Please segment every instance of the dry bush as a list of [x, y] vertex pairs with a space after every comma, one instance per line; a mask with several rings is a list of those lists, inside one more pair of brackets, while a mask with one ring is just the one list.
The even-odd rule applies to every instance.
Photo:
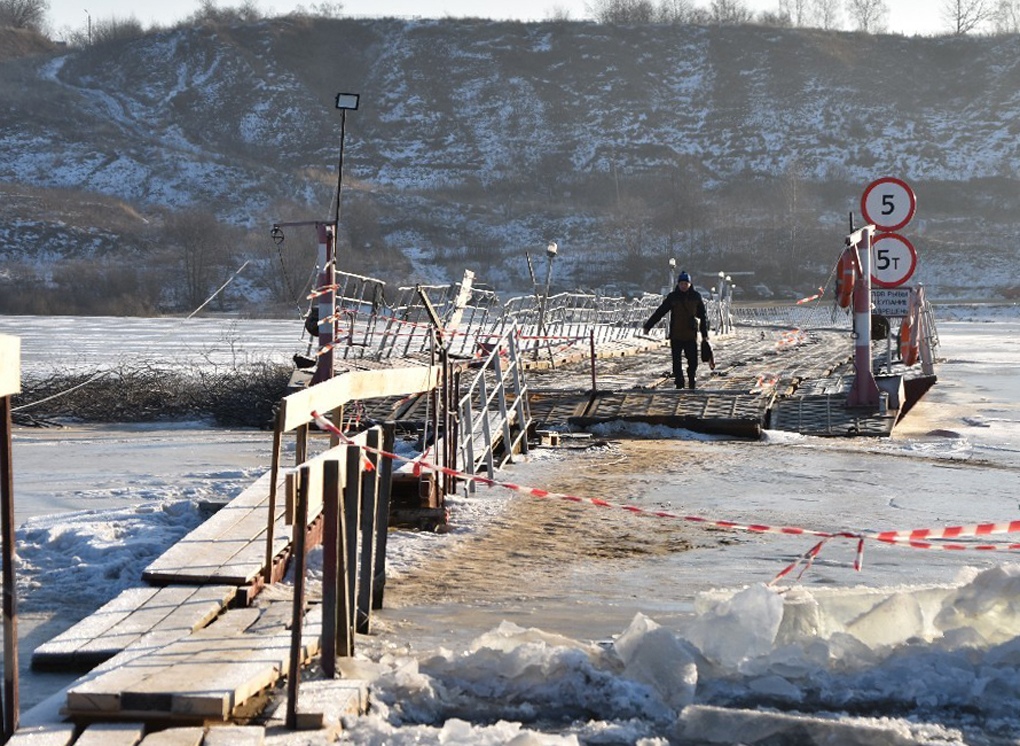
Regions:
[[271, 426], [274, 410], [284, 393], [291, 373], [289, 365], [254, 363], [222, 371], [195, 368], [172, 372], [147, 365], [125, 364], [101, 373], [55, 372], [43, 378], [26, 377], [22, 384], [22, 392], [13, 398], [16, 421], [22, 424], [44, 424], [55, 419], [69, 419], [87, 422], [140, 422], [208, 419], [220, 426], [265, 428]]

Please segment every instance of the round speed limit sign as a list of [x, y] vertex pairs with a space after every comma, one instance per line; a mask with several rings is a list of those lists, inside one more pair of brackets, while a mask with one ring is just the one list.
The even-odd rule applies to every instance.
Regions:
[[895, 288], [905, 283], [912, 275], [915, 270], [917, 262], [917, 255], [915, 249], [909, 241], [900, 235], [892, 233], [884, 233], [876, 236], [872, 242], [872, 267], [871, 277], [874, 284], [881, 288]]
[[916, 211], [916, 198], [910, 187], [902, 180], [890, 176], [872, 182], [866, 189], [861, 200], [862, 215], [867, 222], [884, 231], [896, 231], [908, 224]]

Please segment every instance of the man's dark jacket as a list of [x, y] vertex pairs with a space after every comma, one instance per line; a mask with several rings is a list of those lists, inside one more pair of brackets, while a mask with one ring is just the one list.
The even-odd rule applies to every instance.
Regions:
[[707, 311], [700, 293], [692, 286], [685, 292], [676, 287], [669, 293], [644, 325], [646, 331], [650, 329], [668, 312], [670, 313], [669, 335], [670, 341], [687, 342], [696, 340], [699, 332], [705, 337], [708, 333]]

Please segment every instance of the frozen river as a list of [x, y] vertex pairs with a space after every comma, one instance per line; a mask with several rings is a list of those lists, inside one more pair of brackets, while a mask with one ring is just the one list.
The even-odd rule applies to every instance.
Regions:
[[[855, 730], [881, 713], [904, 738], [864, 739], [862, 743], [1005, 743], [1020, 727], [1014, 670], [1001, 660], [1019, 628], [1005, 594], [1018, 585], [1012, 552], [922, 550], [865, 542], [863, 571], [853, 571], [856, 541], [830, 540], [795, 588], [778, 595], [763, 585], [817, 541], [808, 537], [743, 534], [650, 515], [655, 510], [720, 520], [836, 531], [869, 532], [1015, 520], [1020, 510], [1016, 488], [1020, 462], [1020, 315], [1013, 309], [948, 309], [940, 320], [939, 382], [888, 439], [825, 439], [770, 432], [757, 443], [704, 437], [678, 431], [599, 431], [596, 446], [536, 450], [530, 460], [505, 469], [503, 479], [564, 495], [607, 500], [608, 509], [556, 498], [540, 500], [497, 488], [451, 500], [452, 533], [442, 535], [395, 532], [391, 538], [391, 578], [376, 634], [359, 642], [365, 656], [357, 675], [377, 677], [375, 713], [351, 726], [362, 743], [441, 743], [460, 727], [474, 743], [503, 743], [526, 730], [542, 743], [667, 743], [677, 738], [677, 717], [684, 704], [770, 706], [840, 720]], [[26, 576], [46, 576], [51, 590], [105, 576], [101, 593], [47, 593], [26, 581], [26, 606], [34, 613], [80, 617], [136, 578], [150, 557], [194, 520], [161, 521], [155, 541], [149, 517], [157, 506], [230, 496], [268, 467], [271, 435], [263, 432], [215, 430], [194, 425], [16, 430], [14, 443], [16, 508], [23, 548]], [[914, 643], [840, 625], [826, 598], [861, 595], [861, 588], [882, 589], [887, 625], [916, 633]], [[941, 613], [920, 602], [929, 587], [961, 587], [1007, 632], [964, 621], [971, 656], [956, 653], [964, 632], [943, 630], [959, 600], [944, 600]], [[665, 644], [648, 627], [623, 635], [670, 665], [658, 674], [634, 662], [606, 664], [586, 644], [619, 637], [635, 619], [662, 626], [676, 642]], [[800, 594], [809, 594], [830, 628], [803, 639], [768, 632], [770, 615]], [[239, 338], [301, 340], [290, 322], [253, 322], [258, 329]], [[121, 521], [124, 530], [97, 550], [88, 528]], [[198, 351], [217, 338], [213, 322], [188, 334]], [[26, 365], [36, 360], [33, 338], [45, 342], [49, 334], [23, 334]], [[74, 577], [48, 564], [72, 564], [74, 557], [86, 567]], [[707, 605], [712, 593], [732, 598], [725, 610]], [[0, 333], [18, 333], [9, 317], [0, 320]], [[931, 672], [950, 668], [955, 685]], [[1004, 545], [1017, 539], [1006, 534], [987, 539]], [[91, 365], [109, 347], [97, 342]], [[862, 601], [857, 617], [874, 611]], [[648, 511], [633, 515], [624, 504]]]

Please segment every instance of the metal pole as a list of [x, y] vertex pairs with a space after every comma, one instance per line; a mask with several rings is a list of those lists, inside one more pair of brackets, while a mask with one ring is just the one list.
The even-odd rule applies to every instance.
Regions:
[[334, 350], [336, 321], [335, 258], [336, 227], [318, 222], [316, 226], [318, 232], [320, 273], [319, 280], [318, 318], [319, 322], [318, 334], [319, 344], [318, 363], [312, 379], [312, 384], [320, 383], [333, 377], [334, 369]]
[[338, 166], [338, 173], [334, 219], [335, 235], [339, 235], [339, 228], [342, 181], [343, 168], [344, 146], [346, 119], [346, 109], [341, 109], [341, 127]]
[[540, 307], [539, 322], [539, 335], [547, 345], [551, 365], [555, 362], [554, 359], [551, 340], [545, 338], [547, 335], [547, 327], [545, 321], [551, 285], [551, 277], [554, 259], [558, 248], [556, 242], [550, 242], [547, 248], [547, 271], [544, 290]]
[[860, 277], [855, 285], [853, 298], [854, 312], [854, 336], [855, 344], [854, 357], [855, 377], [847, 402], [848, 406], [866, 406], [877, 407], [879, 403], [879, 392], [872, 369], [871, 340], [871, 248], [874, 226], [869, 225], [861, 229], [857, 248], [859, 261]]
[[15, 552], [15, 537], [13, 491], [13, 462], [11, 441], [12, 433], [12, 409], [10, 396], [1, 396], [0, 401], [0, 522], [2, 526], [2, 560], [4, 661], [3, 726], [4, 742], [14, 734], [18, 726], [19, 696], [18, 669], [16, 588], [14, 558]]

